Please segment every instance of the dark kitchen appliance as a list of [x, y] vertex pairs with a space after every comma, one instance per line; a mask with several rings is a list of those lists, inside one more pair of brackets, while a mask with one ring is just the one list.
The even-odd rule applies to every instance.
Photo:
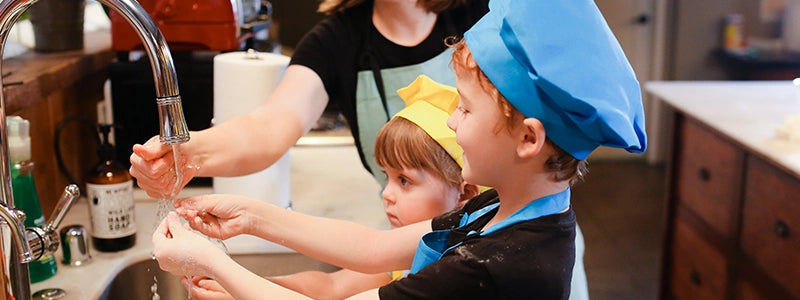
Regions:
[[[172, 51], [193, 51], [197, 50], [230, 51], [239, 49], [245, 40], [254, 36], [256, 32], [266, 29], [270, 24], [271, 6], [269, 2], [264, 0], [140, 0], [139, 2], [151, 16], [158, 26]], [[119, 14], [112, 11], [109, 14], [111, 21], [112, 49], [116, 51], [129, 51], [143, 49], [140, 40]]]
[[[178, 84], [188, 129], [194, 131], [210, 127], [213, 114], [213, 56], [222, 52], [243, 50], [252, 48], [264, 52], [272, 52], [272, 44], [266, 41], [271, 23], [271, 3], [265, 0], [138, 0], [155, 21], [168, 43], [178, 78]], [[109, 77], [111, 84], [111, 95], [114, 123], [119, 126], [115, 129], [115, 139], [120, 159], [128, 167], [133, 144], [142, 143], [159, 133], [157, 108], [154, 101], [155, 93], [150, 64], [146, 56], [138, 55], [143, 48], [141, 41], [118, 14], [110, 11], [112, 42], [112, 50], [117, 51], [117, 59], [109, 67]], [[192, 183], [210, 186], [210, 178], [195, 178]]]

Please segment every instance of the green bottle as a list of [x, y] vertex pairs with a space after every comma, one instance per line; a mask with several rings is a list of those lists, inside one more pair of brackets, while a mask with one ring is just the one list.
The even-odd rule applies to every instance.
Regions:
[[[33, 175], [34, 164], [31, 160], [31, 155], [29, 129], [29, 122], [18, 116], [8, 116], [7, 121], [8, 138], [14, 203], [16, 207], [24, 211], [27, 216], [23, 224], [27, 227], [42, 227], [46, 225], [46, 221], [43, 215], [35, 185]], [[28, 264], [30, 275], [31, 283], [43, 281], [55, 275], [57, 270], [57, 264], [53, 255], [48, 255]]]

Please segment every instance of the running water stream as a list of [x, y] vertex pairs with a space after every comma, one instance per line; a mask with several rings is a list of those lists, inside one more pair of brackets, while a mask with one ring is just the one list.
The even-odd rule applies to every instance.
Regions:
[[[174, 206], [173, 203], [181, 190], [181, 185], [183, 178], [183, 172], [180, 162], [182, 158], [178, 145], [172, 145], [172, 149], [174, 162], [175, 182], [170, 193], [164, 197], [158, 200], [158, 206], [156, 227], [160, 224], [170, 211], [174, 210]], [[227, 247], [222, 240], [209, 237], [197, 231], [194, 232], [207, 238], [227, 253], [229, 253]], [[158, 284], [155, 275], [154, 278], [154, 284], [151, 286], [152, 300], [161, 300], [157, 290]], [[186, 168], [197, 168], [197, 166], [189, 166]], [[152, 259], [155, 260], [155, 255], [153, 254]], [[188, 296], [191, 300], [191, 295]]]

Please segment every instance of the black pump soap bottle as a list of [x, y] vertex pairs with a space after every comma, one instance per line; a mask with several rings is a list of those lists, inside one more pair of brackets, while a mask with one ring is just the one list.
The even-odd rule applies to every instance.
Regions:
[[100, 161], [89, 173], [86, 179], [86, 191], [92, 222], [92, 241], [97, 250], [105, 252], [113, 252], [130, 248], [135, 244], [136, 236], [135, 209], [133, 191], [133, 181], [126, 168], [116, 160], [116, 148], [108, 142], [108, 136], [111, 128], [110, 124], [100, 124], [98, 128], [101, 134], [100, 144], [98, 146], [97, 153]]

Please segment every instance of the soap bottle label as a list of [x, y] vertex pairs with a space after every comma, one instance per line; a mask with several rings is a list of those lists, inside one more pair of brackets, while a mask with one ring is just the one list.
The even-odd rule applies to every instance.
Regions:
[[131, 235], [136, 232], [134, 199], [133, 194], [133, 181], [130, 180], [125, 182], [116, 184], [95, 184], [87, 183], [87, 198], [90, 203], [90, 210], [93, 228], [92, 235], [97, 238], [110, 239], [119, 238]]

